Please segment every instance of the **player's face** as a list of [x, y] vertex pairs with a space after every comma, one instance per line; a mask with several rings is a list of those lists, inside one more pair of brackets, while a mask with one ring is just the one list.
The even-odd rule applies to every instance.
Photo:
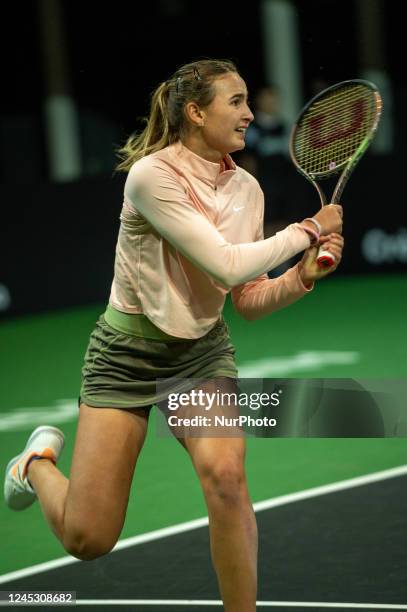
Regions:
[[246, 84], [237, 73], [226, 73], [214, 81], [213, 85], [216, 92], [215, 98], [206, 108], [202, 110], [204, 125], [202, 129], [202, 137], [208, 150], [219, 153], [222, 158], [225, 154], [243, 149], [245, 145], [245, 133], [249, 124], [253, 121], [254, 117], [248, 105]]

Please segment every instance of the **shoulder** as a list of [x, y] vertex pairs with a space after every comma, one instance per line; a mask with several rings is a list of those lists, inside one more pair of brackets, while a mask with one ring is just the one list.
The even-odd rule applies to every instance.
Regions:
[[241, 166], [236, 165], [236, 176], [240, 183], [245, 183], [250, 187], [255, 190], [262, 191], [259, 183], [257, 179], [251, 174]]
[[140, 159], [133, 164], [129, 172], [129, 176], [134, 177], [142, 177], [142, 176], [156, 173], [162, 170], [167, 170], [171, 169], [170, 158], [167, 151], [168, 147], [167, 147], [159, 151], [150, 154]]
[[137, 187], [149, 189], [161, 183], [163, 179], [170, 180], [176, 180], [177, 176], [171, 165], [169, 157], [166, 148], [146, 156], [135, 162], [130, 169], [126, 182], [126, 188], [129, 189]]

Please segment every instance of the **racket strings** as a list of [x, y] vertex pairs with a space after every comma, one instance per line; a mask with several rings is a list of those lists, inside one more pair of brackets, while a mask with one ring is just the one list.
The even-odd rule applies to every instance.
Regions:
[[311, 175], [318, 175], [322, 178], [334, 175], [356, 153], [375, 127], [378, 113], [375, 92], [366, 86], [359, 84], [351, 84], [333, 90], [315, 101], [305, 112], [298, 123], [294, 141], [294, 153], [300, 167]]

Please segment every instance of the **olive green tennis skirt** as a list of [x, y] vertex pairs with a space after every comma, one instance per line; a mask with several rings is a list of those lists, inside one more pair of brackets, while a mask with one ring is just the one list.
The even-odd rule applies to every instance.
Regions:
[[[178, 339], [167, 335], [156, 328], [142, 315], [123, 315], [124, 325], [116, 315], [112, 318], [112, 309], [108, 308], [105, 314], [100, 316], [90, 337], [82, 371], [82, 383], [79, 401], [94, 407], [119, 408], [125, 409], [140, 408], [150, 409], [152, 405], [165, 400], [171, 387], [166, 386], [166, 391], [156, 382], [165, 380], [166, 382], [194, 379], [206, 380], [221, 377], [237, 378], [238, 374], [234, 358], [235, 350], [230, 340], [228, 327], [224, 320], [220, 319], [212, 330], [197, 340]], [[145, 321], [141, 332], [138, 324], [129, 329], [127, 322], [132, 316], [134, 321]], [[150, 337], [139, 337], [139, 333]]]

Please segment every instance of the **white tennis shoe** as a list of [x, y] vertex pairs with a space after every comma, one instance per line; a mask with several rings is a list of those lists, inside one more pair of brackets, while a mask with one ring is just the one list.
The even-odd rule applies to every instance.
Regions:
[[28, 462], [34, 457], [41, 457], [50, 459], [55, 465], [64, 447], [64, 434], [58, 428], [50, 426], [40, 426], [31, 434], [25, 447], [22, 453], [11, 459], [7, 466], [5, 475], [4, 494], [6, 504], [12, 509], [17, 511], [22, 510], [28, 507], [35, 501], [37, 497], [28, 480], [27, 475], [27, 470]]

